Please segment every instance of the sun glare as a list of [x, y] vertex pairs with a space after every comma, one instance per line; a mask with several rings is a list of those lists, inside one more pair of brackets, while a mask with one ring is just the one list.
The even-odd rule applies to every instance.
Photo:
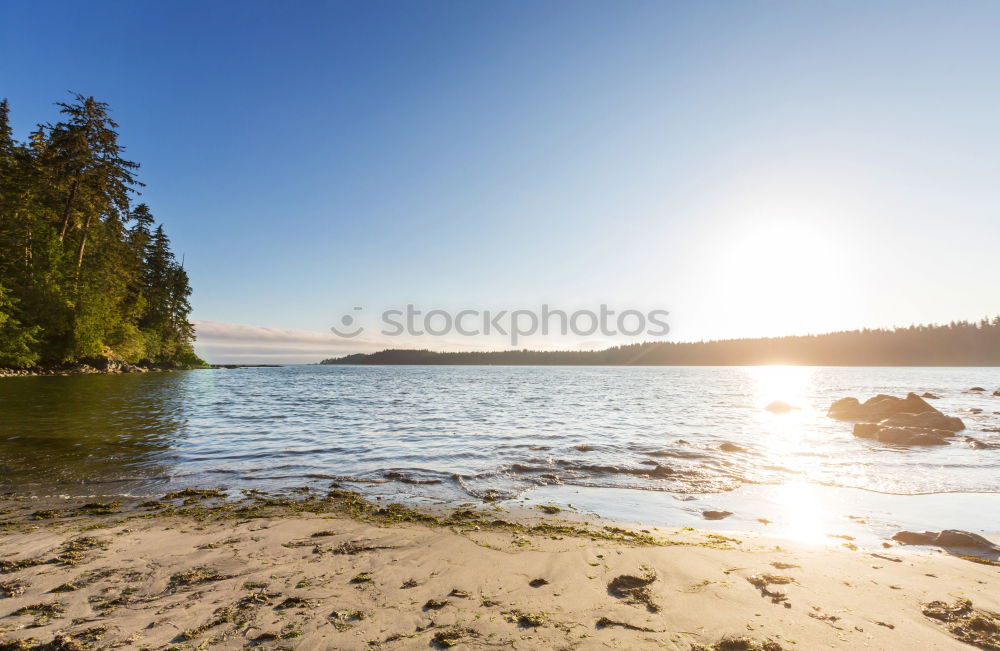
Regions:
[[776, 493], [776, 500], [783, 510], [782, 521], [785, 527], [782, 532], [784, 536], [800, 542], [812, 544], [821, 544], [829, 542], [823, 530], [822, 519], [824, 513], [815, 496], [813, 486], [806, 482], [791, 482], [781, 485]]
[[[712, 291], [726, 297], [727, 305], [733, 312], [747, 315], [743, 322], [744, 336], [768, 336], [825, 331], [844, 317], [838, 311], [851, 304], [847, 294], [852, 267], [849, 263], [850, 252], [845, 250], [837, 234], [816, 218], [815, 211], [798, 213], [787, 207], [763, 206], [756, 210], [741, 211], [746, 213], [728, 235], [718, 243], [711, 256], [715, 266], [706, 279]], [[810, 219], [802, 218], [809, 213]]]
[[775, 401], [781, 401], [800, 408], [805, 401], [808, 388], [813, 372], [812, 367], [797, 366], [771, 365], [751, 367], [748, 368], [755, 384], [754, 389], [754, 401], [758, 406], [763, 407]]

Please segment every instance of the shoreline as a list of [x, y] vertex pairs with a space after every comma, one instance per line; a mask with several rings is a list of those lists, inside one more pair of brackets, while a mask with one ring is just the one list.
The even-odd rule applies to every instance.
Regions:
[[[818, 544], [848, 538], [859, 547], [876, 550], [900, 530], [958, 529], [1000, 539], [1000, 524], [988, 516], [1000, 510], [1000, 492], [947, 492], [912, 494], [885, 493], [863, 488], [832, 486], [802, 481], [779, 484], [745, 484], [727, 491], [704, 493], [675, 492], [565, 484], [541, 485], [513, 498], [486, 500], [470, 495], [444, 497], [406, 491], [407, 484], [354, 482], [344, 478], [332, 482], [324, 479], [293, 486], [262, 484], [258, 488], [242, 484], [227, 487], [216, 484], [164, 482], [159, 488], [137, 492], [105, 490], [65, 491], [69, 486], [47, 493], [8, 493], [17, 499], [44, 505], [93, 500], [140, 504], [166, 492], [215, 490], [227, 495], [321, 492], [330, 485], [356, 493], [363, 500], [374, 504], [397, 502], [408, 508], [439, 515], [463, 508], [496, 508], [521, 519], [539, 515], [538, 510], [551, 510], [564, 518], [636, 528], [651, 527], [671, 529], [691, 527], [733, 536], [760, 536]], [[720, 514], [709, 518], [706, 513]]]
[[631, 529], [579, 514], [478, 505], [474, 508], [418, 510], [365, 500], [352, 491], [290, 491], [283, 494], [245, 493], [240, 497], [187, 489], [152, 500], [111, 503], [5, 497], [0, 504], [0, 597], [0, 635], [9, 645], [33, 637], [38, 645], [61, 639], [64, 648], [299, 648], [387, 649], [430, 648], [615, 648], [713, 649], [726, 636], [746, 638], [744, 649], [880, 648], [966, 648], [926, 604], [970, 599], [973, 609], [1000, 610], [999, 568], [916, 547], [895, 547], [872, 552], [757, 535], [734, 537], [691, 527]]
[[56, 365], [21, 369], [9, 368], [0, 368], [0, 378], [96, 375], [110, 375], [137, 374], [153, 372], [169, 372], [189, 370], [198, 370], [206, 367], [178, 364], [138, 364], [109, 360], [105, 360], [105, 364], [92, 365], [94, 360]]
[[209, 364], [202, 366], [179, 364], [132, 364], [125, 362], [110, 362], [103, 367], [94, 366], [87, 362], [81, 362], [23, 369], [11, 368], [0, 368], [0, 378], [13, 377], [73, 376], [80, 375], [112, 375], [157, 372], [168, 372], [194, 370], [207, 370], [255, 368], [280, 368], [285, 365], [265, 364]]

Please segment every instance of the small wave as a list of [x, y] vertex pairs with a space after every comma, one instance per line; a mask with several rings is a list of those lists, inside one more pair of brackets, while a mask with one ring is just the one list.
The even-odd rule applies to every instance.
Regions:
[[660, 449], [662, 450], [646, 451], [641, 453], [645, 455], [655, 457], [666, 457], [684, 459], [696, 459], [710, 456], [704, 453], [692, 450], [672, 450]]
[[428, 485], [441, 484], [444, 480], [438, 476], [426, 476], [438, 474], [426, 471], [418, 470], [386, 470], [382, 475], [385, 479], [413, 485]]

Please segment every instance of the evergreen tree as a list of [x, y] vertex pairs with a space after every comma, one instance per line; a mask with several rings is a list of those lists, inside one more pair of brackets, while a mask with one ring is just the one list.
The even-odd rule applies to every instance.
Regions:
[[25, 144], [16, 141], [10, 126], [8, 102], [0, 102], [0, 366], [53, 363], [92, 357], [110, 357], [138, 361], [198, 363], [192, 349], [193, 329], [188, 322], [190, 286], [186, 275], [175, 262], [166, 234], [145, 204], [132, 205], [131, 199], [141, 185], [135, 175], [139, 165], [123, 157], [124, 148], [118, 141], [118, 124], [110, 118], [107, 104], [76, 94], [72, 102], [59, 104], [63, 121], [38, 126]]
[[13, 367], [26, 367], [33, 366], [38, 360], [39, 354], [34, 350], [38, 342], [36, 338], [39, 327], [25, 327], [12, 316], [14, 300], [8, 297], [5, 289], [0, 285], [0, 366]]

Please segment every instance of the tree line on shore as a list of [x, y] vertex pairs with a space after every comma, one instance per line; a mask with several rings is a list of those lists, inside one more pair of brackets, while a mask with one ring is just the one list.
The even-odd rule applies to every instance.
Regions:
[[813, 335], [692, 342], [648, 342], [618, 346], [596, 351], [547, 351], [513, 350], [485, 352], [435, 352], [427, 350], [391, 349], [369, 354], [355, 354], [323, 360], [320, 364], [365, 365], [689, 365], [693, 366], [782, 364], [828, 366], [1000, 366], [1000, 316], [976, 322], [960, 321], [944, 325], [921, 325], [891, 329], [868, 329]]
[[106, 103], [78, 94], [69, 102], [60, 103], [60, 121], [39, 124], [24, 143], [13, 138], [7, 100], [0, 101], [0, 367], [27, 367], [91, 359], [115, 359], [133, 363], [201, 365], [192, 347], [194, 332], [189, 320], [191, 290], [187, 273], [171, 251], [169, 239], [146, 204], [133, 201], [142, 185], [136, 177], [139, 164], [124, 158], [124, 148], [118, 141], [118, 124], [111, 119]]

